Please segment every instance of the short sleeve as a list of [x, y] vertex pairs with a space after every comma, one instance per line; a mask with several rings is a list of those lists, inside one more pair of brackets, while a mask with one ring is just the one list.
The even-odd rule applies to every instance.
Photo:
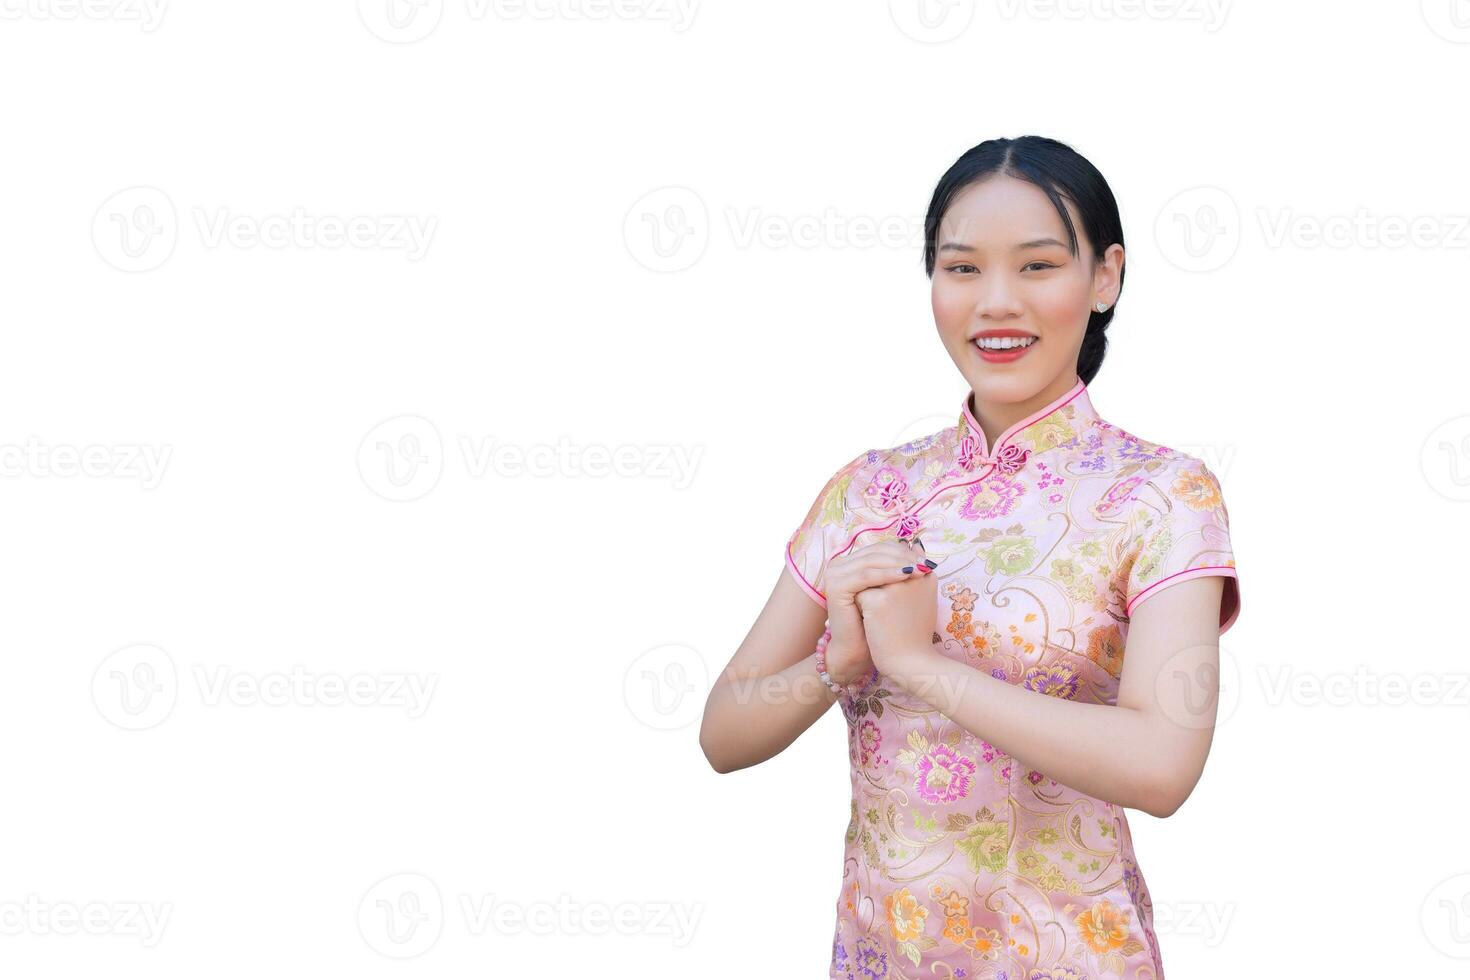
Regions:
[[1237, 620], [1240, 609], [1238, 578], [1230, 537], [1228, 513], [1219, 481], [1203, 462], [1193, 457], [1184, 456], [1172, 461], [1169, 467], [1149, 480], [1157, 492], [1138, 495], [1130, 528], [1130, 566], [1127, 576], [1127, 598], [1125, 614], [1131, 617], [1138, 604], [1168, 587], [1200, 576], [1225, 575], [1220, 611], [1219, 630], [1221, 635]]
[[824, 608], [827, 604], [824, 583], [827, 566], [838, 550], [847, 544], [842, 538], [849, 523], [849, 492], [852, 484], [869, 455], [865, 451], [841, 466], [828, 480], [809, 508], [805, 518], [788, 538], [785, 557], [785, 567], [805, 593]]

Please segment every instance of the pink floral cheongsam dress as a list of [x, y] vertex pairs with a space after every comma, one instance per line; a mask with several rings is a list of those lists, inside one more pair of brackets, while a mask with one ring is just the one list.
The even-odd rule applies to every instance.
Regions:
[[[829, 560], [877, 539], [921, 537], [928, 556], [939, 562], [934, 645], [943, 654], [1042, 696], [1115, 705], [1132, 610], [1161, 589], [1202, 575], [1226, 575], [1220, 633], [1233, 624], [1241, 606], [1225, 506], [1216, 476], [1197, 458], [1134, 436], [1098, 417], [1081, 377], [1065, 395], [1005, 431], [992, 454], [965, 398], [956, 425], [890, 449], [864, 452], [837, 470], [787, 544], [786, 567], [811, 598], [826, 607], [822, 581]], [[860, 697], [839, 699], [848, 727], [852, 795], [829, 976], [858, 980], [964, 978], [968, 980], [1163, 980], [1151, 903], [1122, 807], [1078, 792], [1010, 757], [880, 676]]]

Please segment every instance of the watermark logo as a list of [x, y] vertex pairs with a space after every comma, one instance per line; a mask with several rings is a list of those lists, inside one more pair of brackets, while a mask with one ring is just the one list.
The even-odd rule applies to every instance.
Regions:
[[1225, 648], [1212, 645], [1208, 647], [1187, 647], [1172, 654], [1165, 660], [1155, 678], [1155, 699], [1162, 713], [1174, 724], [1185, 729], [1202, 730], [1221, 726], [1233, 715], [1241, 700], [1241, 681], [1239, 665], [1234, 656]]
[[1457, 959], [1470, 959], [1470, 873], [1458, 873], [1439, 882], [1427, 893], [1420, 910], [1421, 927], [1432, 947], [1445, 956]]
[[968, 30], [975, 17], [975, 0], [889, 0], [889, 14], [897, 29], [910, 39], [927, 44], [943, 43], [954, 39]]
[[[403, 253], [408, 261], [418, 261], [426, 256], [438, 227], [438, 217], [403, 214], [318, 215], [298, 206], [285, 213], [249, 214], [222, 207], [210, 209], [196, 206], [188, 210], [197, 244], [205, 250], [236, 249], [315, 250], [349, 248]], [[145, 272], [158, 268], [173, 255], [184, 230], [171, 196], [154, 186], [135, 186], [115, 193], [100, 205], [92, 221], [92, 240], [99, 255], [107, 263], [123, 272]]]
[[436, 487], [444, 469], [443, 442], [435, 425], [427, 419], [414, 415], [402, 415], [382, 422], [367, 433], [359, 445], [357, 456], [359, 474], [367, 487], [384, 499], [399, 502], [416, 500], [424, 496]]
[[425, 875], [414, 873], [399, 873], [383, 878], [368, 889], [360, 901], [357, 914], [359, 932], [370, 947], [382, 955], [396, 959], [405, 959], [419, 956], [431, 949], [439, 939], [444, 927], [444, 904], [437, 884]]
[[177, 213], [171, 198], [160, 189], [149, 186], [134, 186], [117, 192], [101, 204], [94, 215], [92, 225], [92, 240], [99, 255], [113, 267], [126, 272], [143, 272], [157, 268], [171, 256], [177, 243], [179, 229]]
[[177, 701], [179, 687], [178, 672], [171, 657], [167, 652], [152, 644], [135, 644], [114, 651], [99, 664], [92, 678], [92, 697], [97, 710], [107, 720], [118, 727], [131, 730], [141, 730], [154, 727], [170, 716]]
[[1197, 272], [1213, 271], [1222, 267], [1233, 257], [1239, 247], [1242, 235], [1239, 209], [1231, 195], [1219, 187], [1201, 186], [1180, 191], [1160, 209], [1155, 222], [1155, 239], [1161, 253], [1173, 264], [1184, 271]]
[[704, 701], [710, 689], [709, 670], [704, 658], [692, 647], [679, 643], [669, 643], [646, 650], [629, 664], [624, 674], [623, 693], [625, 703], [634, 717], [650, 728], [665, 731], [681, 729], [698, 720], [702, 713]]
[[710, 213], [699, 195], [685, 187], [661, 187], [638, 198], [623, 219], [623, 242], [636, 263], [655, 272], [680, 272], [698, 261], [710, 243]]
[[676, 489], [685, 489], [692, 484], [705, 447], [662, 443], [606, 445], [596, 443], [578, 444], [563, 436], [554, 443], [517, 443], [485, 436], [460, 435], [453, 444], [455, 452], [448, 452], [434, 422], [417, 415], [402, 415], [377, 424], [362, 440], [357, 451], [358, 472], [365, 485], [374, 493], [389, 501], [412, 501], [424, 497], [437, 486], [448, 462], [453, 461], [472, 479], [558, 478], [563, 479], [608, 478], [665, 480]]
[[1436, 492], [1447, 499], [1458, 502], [1470, 500], [1470, 415], [1462, 415], [1445, 421], [1429, 433], [1422, 446], [1420, 456], [1421, 470], [1428, 485]]
[[702, 257], [709, 243], [711, 229], [708, 211], [702, 198], [688, 187], [663, 187], [647, 193], [632, 205], [624, 218], [624, 241], [629, 252], [638, 263], [651, 271], [660, 272], [681, 271], [691, 267]]
[[1421, 15], [1431, 31], [1444, 40], [1459, 44], [1470, 43], [1470, 3], [1465, 0], [1420, 0]]
[[443, 0], [358, 0], [357, 7], [360, 20], [373, 35], [386, 42], [397, 44], [413, 43], [426, 37], [436, 29], [442, 17], [444, 5]]
[[[398, 672], [359, 672], [351, 675], [312, 671], [297, 663], [286, 670], [258, 672], [237, 670], [229, 665], [192, 664], [190, 676], [202, 707], [290, 707], [327, 708], [340, 706], [402, 709], [408, 718], [418, 719], [427, 712], [438, 683], [439, 675]], [[98, 666], [92, 678], [92, 700], [102, 718], [123, 729], [140, 730], [155, 727], [171, 715], [181, 694], [180, 674], [170, 654], [153, 644], [135, 644], [110, 653]]]

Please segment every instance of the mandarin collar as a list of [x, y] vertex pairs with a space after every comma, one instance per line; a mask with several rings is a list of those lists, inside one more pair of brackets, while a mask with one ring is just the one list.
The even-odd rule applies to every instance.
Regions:
[[1073, 429], [1066, 420], [1081, 418], [1098, 419], [1097, 414], [1091, 402], [1085, 382], [1078, 376], [1070, 389], [1046, 405], [1007, 428], [996, 441], [996, 448], [991, 451], [982, 428], [971, 411], [970, 403], [973, 392], [968, 392], [963, 399], [956, 429], [960, 466], [966, 470], [977, 470], [994, 462], [1002, 472], [1013, 473], [1022, 467], [1032, 452], [1042, 452], [1069, 441]]

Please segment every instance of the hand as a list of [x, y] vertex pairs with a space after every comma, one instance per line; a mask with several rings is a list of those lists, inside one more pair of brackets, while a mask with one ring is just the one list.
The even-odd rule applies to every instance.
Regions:
[[919, 651], [932, 649], [932, 638], [935, 631], [937, 602], [937, 578], [932, 573], [921, 576], [902, 576], [899, 580], [859, 591], [854, 597], [861, 616], [863, 632], [871, 659], [880, 672], [891, 673], [897, 669], [900, 661]]
[[[871, 593], [878, 588], [931, 577], [932, 562], [926, 561], [921, 543], [886, 539], [855, 549], [831, 563], [826, 577], [828, 622], [832, 634], [826, 657], [829, 674], [837, 684], [848, 684], [865, 676], [875, 667], [857, 597], [865, 592]], [[933, 627], [934, 612], [931, 606], [930, 615], [928, 638]], [[911, 566], [914, 571], [906, 573], [901, 568]]]

